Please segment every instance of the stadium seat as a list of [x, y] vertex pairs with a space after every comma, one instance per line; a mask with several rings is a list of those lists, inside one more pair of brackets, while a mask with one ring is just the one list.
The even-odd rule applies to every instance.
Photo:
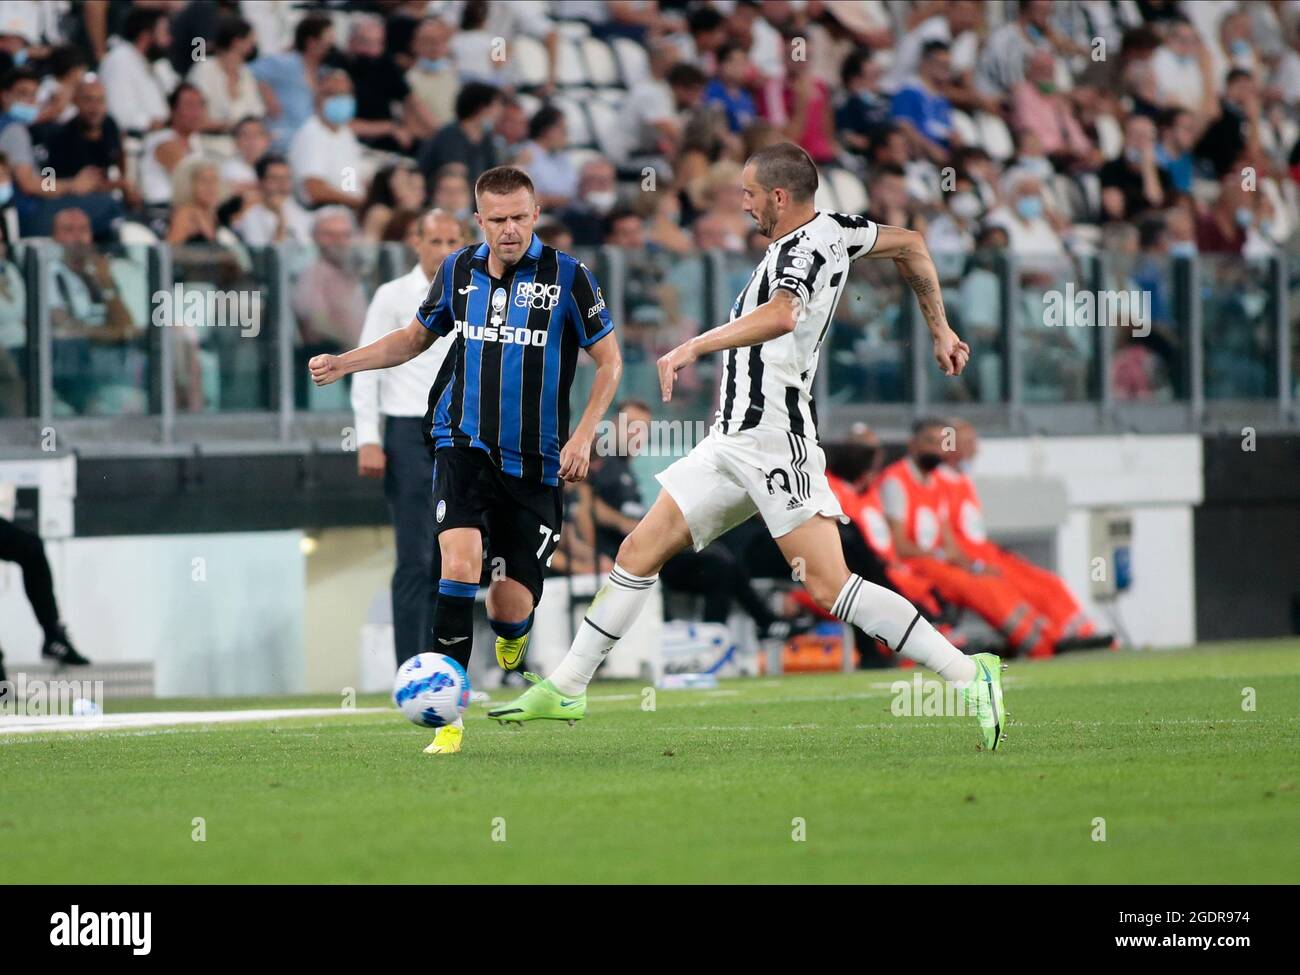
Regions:
[[153, 245], [159, 243], [159, 239], [156, 233], [144, 224], [132, 221], [123, 221], [118, 227], [118, 241], [125, 245]]
[[618, 106], [599, 98], [594, 98], [587, 101], [584, 107], [589, 116], [595, 143], [617, 166], [626, 160], [629, 152], [628, 141], [630, 134]]
[[628, 38], [614, 38], [613, 49], [625, 87], [630, 88], [649, 77], [649, 57], [644, 47]]
[[580, 48], [591, 84], [598, 87], [607, 87], [620, 85], [621, 80], [618, 63], [613, 52], [606, 43], [596, 38], [586, 37], [581, 40]]
[[980, 112], [974, 118], [980, 134], [980, 144], [994, 160], [1004, 161], [1015, 156], [1015, 143], [1009, 130], [1001, 118], [990, 113]]
[[582, 55], [581, 43], [577, 38], [560, 36], [557, 41], [556, 62], [556, 83], [561, 88], [584, 87], [591, 85], [591, 80], [587, 72], [585, 60]]
[[963, 111], [955, 109], [952, 112], [952, 126], [954, 134], [962, 145], [975, 146], [980, 144], [979, 130], [970, 115]]
[[1121, 126], [1113, 116], [1106, 114], [1098, 116], [1095, 121], [1095, 125], [1098, 137], [1098, 147], [1104, 159], [1112, 159], [1117, 157], [1122, 153], [1124, 146], [1124, 139]]
[[516, 80], [518, 85], [525, 88], [538, 88], [548, 81], [548, 55], [545, 47], [541, 41], [526, 35], [520, 35], [510, 41], [510, 53]]
[[556, 96], [552, 103], [564, 113], [567, 125], [569, 145], [573, 147], [595, 147], [597, 144], [593, 134], [591, 121], [583, 104], [569, 93]]
[[535, 114], [537, 110], [541, 108], [543, 104], [543, 100], [537, 96], [523, 92], [518, 92], [515, 97], [526, 114], [530, 117]]
[[832, 185], [838, 211], [846, 213], [859, 214], [866, 211], [868, 204], [868, 196], [867, 191], [861, 180], [854, 173], [842, 168], [831, 168], [825, 174]]

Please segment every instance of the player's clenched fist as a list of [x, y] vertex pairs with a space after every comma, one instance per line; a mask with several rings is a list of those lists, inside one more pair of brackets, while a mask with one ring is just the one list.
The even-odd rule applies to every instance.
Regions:
[[944, 375], [953, 376], [960, 375], [969, 361], [970, 355], [970, 348], [968, 344], [958, 338], [955, 332], [948, 328], [936, 335], [934, 341], [934, 351], [936, 359]]
[[580, 482], [586, 478], [589, 468], [592, 439], [577, 431], [563, 447], [560, 454], [559, 476], [564, 480], [570, 482]]
[[330, 384], [342, 378], [345, 374], [340, 361], [340, 357], [332, 354], [322, 354], [313, 357], [308, 364], [309, 370], [315, 385], [322, 386]]

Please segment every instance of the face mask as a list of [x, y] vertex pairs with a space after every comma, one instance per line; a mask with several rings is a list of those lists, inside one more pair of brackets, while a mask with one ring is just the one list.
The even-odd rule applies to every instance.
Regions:
[[0, 184], [0, 206], [8, 205], [13, 196], [13, 185], [11, 181]]
[[933, 471], [943, 463], [943, 456], [940, 454], [927, 453], [918, 455], [915, 459], [916, 466], [924, 472], [928, 473]]
[[14, 67], [19, 67], [23, 66], [28, 62], [29, 56], [27, 49], [25, 48], [16, 52], [12, 57], [12, 62]]
[[1253, 212], [1249, 208], [1243, 207], [1238, 207], [1234, 212], [1234, 219], [1237, 226], [1243, 228], [1248, 228], [1253, 224], [1254, 220]]
[[39, 113], [39, 109], [35, 104], [20, 102], [16, 102], [9, 108], [9, 114], [20, 123], [27, 124], [34, 122]]
[[1168, 249], [1170, 256], [1177, 258], [1194, 258], [1197, 254], [1197, 249], [1194, 241], [1178, 241], [1171, 243]]
[[950, 202], [950, 209], [954, 216], [963, 220], [973, 220], [980, 214], [982, 207], [980, 200], [973, 192], [963, 192], [955, 195]]
[[1131, 147], [1125, 150], [1125, 156], [1128, 162], [1135, 165], [1139, 164], [1141, 161], [1141, 150]]
[[447, 59], [440, 59], [420, 58], [418, 62], [418, 66], [421, 71], [432, 73], [442, 71], [447, 65]]
[[355, 98], [351, 95], [335, 95], [326, 99], [322, 106], [322, 114], [326, 121], [335, 126], [345, 125], [353, 119], [356, 107]]
[[1026, 221], [1033, 220], [1041, 216], [1043, 209], [1043, 205], [1041, 199], [1035, 196], [1020, 197], [1016, 202], [1016, 209], [1019, 215]]
[[613, 190], [589, 192], [585, 197], [594, 211], [603, 216], [609, 213], [617, 202], [617, 192]]
[[1049, 95], [1055, 92], [1055, 84], [1049, 81], [1037, 82], [1037, 87], [1040, 92], [1046, 95]]
[[1229, 50], [1233, 58], [1237, 58], [1248, 59], [1252, 50], [1250, 43], [1243, 39], [1238, 39], [1231, 42]]
[[1026, 32], [1027, 37], [1034, 43], [1038, 43], [1042, 41], [1044, 37], [1043, 31], [1036, 26], [1031, 24], [1027, 27]]

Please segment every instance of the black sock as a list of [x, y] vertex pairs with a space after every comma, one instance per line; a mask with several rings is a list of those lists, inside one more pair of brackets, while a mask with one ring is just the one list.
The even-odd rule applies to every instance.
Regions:
[[472, 647], [473, 609], [479, 584], [443, 579], [439, 581], [439, 593], [435, 609], [433, 623], [434, 642], [433, 650], [457, 660], [463, 667], [468, 668]]

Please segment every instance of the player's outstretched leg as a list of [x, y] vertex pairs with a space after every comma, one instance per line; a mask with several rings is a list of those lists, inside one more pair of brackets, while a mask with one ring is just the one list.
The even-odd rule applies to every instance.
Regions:
[[839, 619], [857, 627], [889, 646], [892, 650], [932, 670], [962, 690], [967, 703], [980, 723], [984, 747], [995, 751], [1005, 736], [1006, 721], [1001, 688], [1002, 661], [993, 654], [964, 655], [930, 624], [911, 603], [899, 595], [849, 572], [844, 562], [837, 527], [832, 519], [818, 515], [776, 540], [790, 565], [803, 569], [804, 585], [816, 601]]
[[629, 631], [642, 610], [664, 562], [691, 543], [689, 530], [677, 504], [663, 491], [651, 509], [620, 547], [616, 562], [606, 582], [592, 602], [568, 653], [547, 680], [525, 673], [532, 686], [521, 697], [488, 711], [488, 717], [505, 723], [544, 719], [575, 721], [586, 716], [586, 689], [596, 670], [618, 640]]

